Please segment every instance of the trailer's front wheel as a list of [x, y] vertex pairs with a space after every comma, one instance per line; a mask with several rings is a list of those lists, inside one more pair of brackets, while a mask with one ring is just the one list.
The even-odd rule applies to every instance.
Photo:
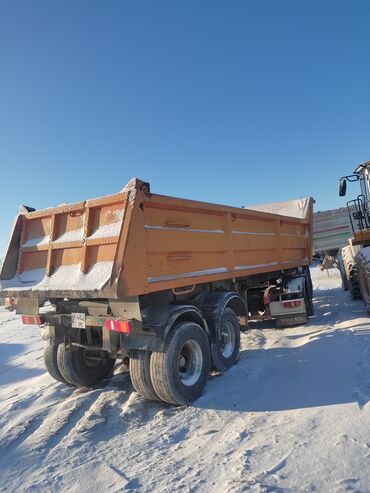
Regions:
[[186, 405], [198, 398], [204, 389], [208, 379], [211, 358], [208, 338], [203, 329], [198, 324], [191, 322], [183, 322], [172, 329], [166, 344], [165, 352], [153, 352], [150, 361], [150, 371], [152, 383], [157, 395], [164, 401], [173, 404], [182, 405]]
[[96, 384], [111, 372], [115, 363], [115, 359], [109, 359], [103, 351], [88, 350], [81, 347], [76, 347], [71, 350], [66, 348], [64, 344], [60, 344], [58, 348], [57, 358], [59, 371], [65, 380], [72, 385], [80, 387], [90, 387]]
[[235, 364], [239, 356], [240, 344], [240, 327], [237, 316], [233, 310], [227, 307], [224, 311], [221, 322], [221, 336], [219, 340], [211, 344], [212, 366], [219, 371], [225, 371]]

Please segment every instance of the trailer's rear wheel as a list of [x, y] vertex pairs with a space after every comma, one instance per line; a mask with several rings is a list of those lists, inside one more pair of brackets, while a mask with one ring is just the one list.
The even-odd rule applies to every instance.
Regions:
[[143, 397], [149, 400], [154, 400], [158, 401], [160, 399], [155, 391], [151, 380], [150, 371], [150, 365], [151, 351], [137, 351], [134, 357], [130, 358], [129, 366], [130, 376], [132, 383], [136, 391]]
[[69, 383], [62, 375], [59, 369], [57, 360], [58, 346], [60, 345], [47, 339], [44, 346], [44, 362], [46, 369], [52, 378], [56, 380], [65, 384], [69, 385]]
[[198, 398], [204, 389], [208, 379], [211, 361], [210, 348], [208, 338], [201, 326], [192, 322], [183, 322], [171, 329], [164, 352], [153, 352], [150, 361], [150, 373], [154, 389], [158, 396], [164, 401], [173, 404], [182, 405], [186, 405]]
[[64, 344], [60, 344], [58, 348], [57, 359], [59, 370], [64, 379], [72, 385], [80, 387], [91, 387], [97, 383], [111, 372], [116, 360], [107, 358], [106, 353], [102, 351], [94, 350], [87, 350], [78, 346], [72, 350], [67, 349]]
[[240, 327], [237, 316], [232, 309], [227, 307], [224, 311], [221, 321], [221, 339], [218, 341], [211, 344], [212, 366], [219, 371], [225, 371], [235, 364], [239, 356], [240, 344]]

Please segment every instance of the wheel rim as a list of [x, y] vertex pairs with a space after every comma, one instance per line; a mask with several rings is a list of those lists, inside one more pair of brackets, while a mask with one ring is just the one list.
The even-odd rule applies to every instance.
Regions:
[[200, 377], [202, 372], [203, 362], [203, 355], [202, 350], [200, 345], [197, 341], [193, 340], [188, 340], [183, 346], [180, 352], [179, 357], [178, 365], [179, 371], [179, 375], [180, 379], [184, 385], [188, 387], [192, 386], [197, 383]]
[[83, 350], [82, 355], [83, 362], [86, 368], [93, 370], [98, 368], [101, 367], [105, 360], [102, 357], [101, 352], [92, 350]]
[[235, 329], [233, 323], [230, 321], [226, 321], [222, 327], [222, 341], [221, 352], [223, 357], [228, 358], [233, 354], [235, 347]]

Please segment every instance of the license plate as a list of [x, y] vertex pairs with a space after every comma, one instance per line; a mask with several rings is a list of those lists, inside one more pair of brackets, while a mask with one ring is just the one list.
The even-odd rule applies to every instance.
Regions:
[[71, 324], [73, 328], [85, 328], [86, 326], [86, 318], [84, 313], [72, 313], [71, 316]]

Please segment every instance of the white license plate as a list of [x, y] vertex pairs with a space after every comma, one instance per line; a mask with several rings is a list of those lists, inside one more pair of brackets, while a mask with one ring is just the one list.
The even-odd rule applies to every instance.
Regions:
[[73, 328], [86, 328], [86, 318], [84, 313], [72, 313], [71, 316], [71, 324]]

